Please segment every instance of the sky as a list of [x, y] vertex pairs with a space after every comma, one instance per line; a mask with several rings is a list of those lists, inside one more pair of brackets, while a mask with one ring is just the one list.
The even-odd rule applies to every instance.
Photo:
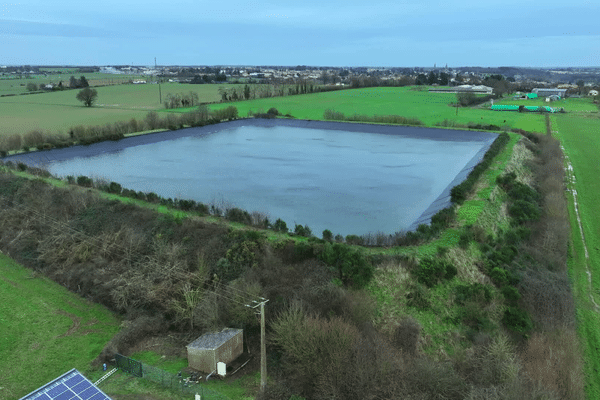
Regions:
[[4, 4], [0, 2], [0, 65], [153, 65], [155, 57], [159, 65], [278, 65], [404, 67], [478, 66], [567, 67], [600, 66], [600, 0], [500, 0], [392, 0], [362, 1], [314, 0], [291, 1], [283, 0], [232, 0], [216, 1], [194, 0], [146, 1], [114, 0], [83, 1], [65, 0], [10, 0]]

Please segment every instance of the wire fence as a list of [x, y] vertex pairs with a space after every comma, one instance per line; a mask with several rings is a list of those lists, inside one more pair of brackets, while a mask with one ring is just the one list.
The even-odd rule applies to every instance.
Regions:
[[231, 400], [230, 398], [222, 394], [193, 381], [189, 379], [189, 377], [182, 373], [174, 374], [161, 369], [118, 354], [115, 357], [118, 368], [126, 372], [169, 388], [173, 391], [181, 394], [193, 396], [197, 394], [204, 400]]

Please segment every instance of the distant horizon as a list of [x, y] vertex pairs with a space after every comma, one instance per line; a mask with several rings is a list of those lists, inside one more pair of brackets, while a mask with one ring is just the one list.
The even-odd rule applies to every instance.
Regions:
[[[403, 68], [446, 69], [446, 65], [438, 66], [433, 66], [415, 65], [411, 66], [389, 65], [327, 65], [305, 64], [296, 64], [292, 65], [288, 64], [157, 64], [155, 68], [176, 67], [231, 67], [237, 68], [244, 67], [286, 67], [293, 68], [299, 66], [322, 68]], [[0, 62], [0, 67], [16, 67], [27, 66], [36, 67], [67, 68], [102, 67], [127, 66], [132, 67], [155, 67], [155, 64], [122, 64], [118, 63], [104, 64], [34, 64], [30, 63], [16, 64], [4, 64]], [[491, 69], [508, 68], [533, 69], [542, 69], [546, 70], [553, 69], [600, 69], [600, 65], [578, 66], [568, 66], [564, 65], [556, 66], [530, 66], [508, 65], [487, 66], [481, 65], [464, 65], [452, 66], [448, 65], [447, 69], [472, 68], [487, 68]]]

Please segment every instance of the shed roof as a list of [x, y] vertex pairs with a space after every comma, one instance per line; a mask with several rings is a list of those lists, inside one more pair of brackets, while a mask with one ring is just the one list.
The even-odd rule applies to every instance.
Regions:
[[239, 333], [243, 331], [242, 329], [226, 328], [221, 331], [213, 333], [207, 333], [203, 335], [194, 341], [187, 345], [188, 348], [207, 349], [215, 349], [219, 347], [235, 336]]

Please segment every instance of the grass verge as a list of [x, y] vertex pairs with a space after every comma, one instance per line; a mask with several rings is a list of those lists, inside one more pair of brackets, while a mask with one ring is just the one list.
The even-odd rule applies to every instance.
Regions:
[[91, 361], [95, 359], [105, 345], [119, 329], [119, 320], [103, 307], [87, 301], [59, 285], [40, 275], [35, 274], [4, 255], [0, 254], [0, 360], [0, 375], [2, 379], [0, 398], [19, 398], [72, 368], [76, 368], [84, 373], [89, 370]]
[[597, 156], [600, 151], [600, 125], [597, 118], [584, 118], [572, 115], [556, 115], [554, 119], [555, 133], [561, 141], [572, 168], [572, 177], [569, 197], [570, 203], [571, 241], [569, 263], [570, 272], [573, 283], [577, 306], [578, 329], [585, 358], [586, 392], [588, 398], [600, 398], [600, 392], [600, 322], [600, 311], [596, 306], [600, 300], [600, 238], [598, 228], [600, 224], [600, 217], [596, 211], [597, 205], [600, 201], [600, 184], [597, 178]]

